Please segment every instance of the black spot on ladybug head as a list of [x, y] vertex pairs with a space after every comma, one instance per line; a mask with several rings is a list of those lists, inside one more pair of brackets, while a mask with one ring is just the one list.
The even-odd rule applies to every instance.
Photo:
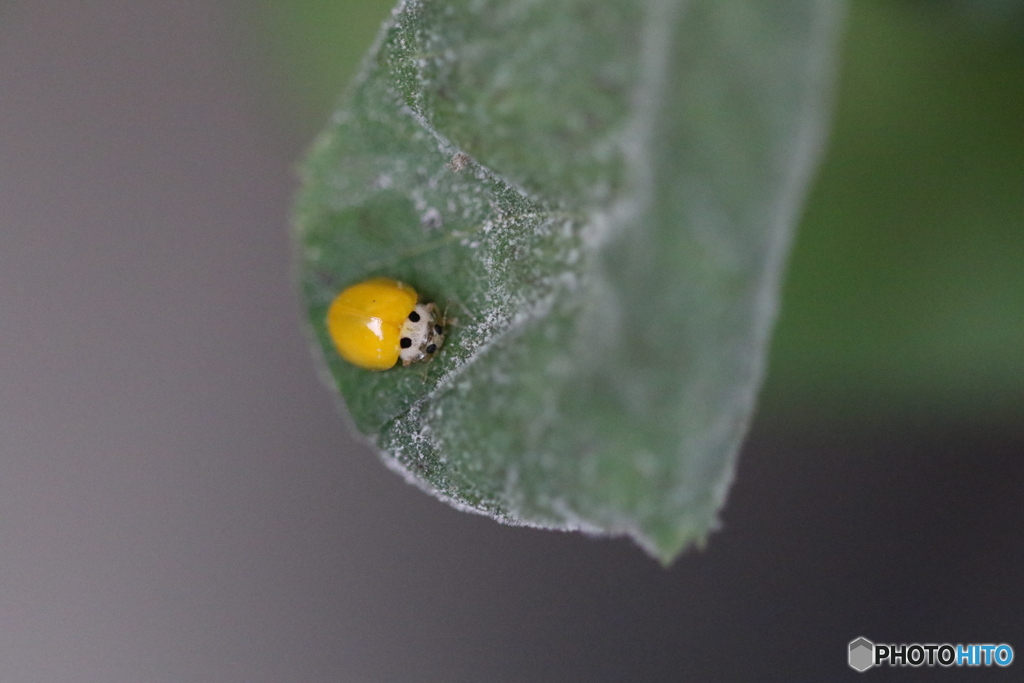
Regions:
[[431, 344], [427, 346], [425, 350], [427, 354], [432, 354], [437, 350], [437, 346], [435, 344]]
[[443, 328], [442, 326], [438, 324], [439, 325], [435, 325], [434, 329], [436, 334], [439, 335], [443, 334]]
[[412, 344], [412, 340], [408, 337], [402, 337], [400, 340], [400, 347], [404, 349], [410, 348]]
[[418, 322], [420, 321], [420, 317], [419, 313], [414, 310], [409, 314], [408, 319], [413, 322]]

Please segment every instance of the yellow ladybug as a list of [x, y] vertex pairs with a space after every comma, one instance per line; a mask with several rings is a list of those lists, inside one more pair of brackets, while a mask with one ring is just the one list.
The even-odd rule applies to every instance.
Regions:
[[404, 366], [421, 361], [430, 360], [443, 343], [445, 330], [435, 305], [418, 303], [418, 293], [407, 284], [387, 278], [375, 278], [351, 286], [340, 293], [329, 307], [326, 320], [328, 331], [340, 355], [349, 362], [359, 367], [371, 370], [385, 370], [393, 367], [400, 358]]

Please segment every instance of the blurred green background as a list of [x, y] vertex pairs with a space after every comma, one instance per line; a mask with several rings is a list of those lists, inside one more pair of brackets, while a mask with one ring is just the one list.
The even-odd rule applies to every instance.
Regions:
[[[759, 418], [763, 429], [828, 428], [851, 423], [1005, 422], [1021, 419], [1024, 385], [1024, 2], [1003, 0], [855, 0], [848, 17], [832, 139], [810, 197], [794, 248]], [[311, 139], [327, 117], [394, 3], [389, 0], [263, 0], [254, 26], [267, 59], [284, 88], [283, 124]]]

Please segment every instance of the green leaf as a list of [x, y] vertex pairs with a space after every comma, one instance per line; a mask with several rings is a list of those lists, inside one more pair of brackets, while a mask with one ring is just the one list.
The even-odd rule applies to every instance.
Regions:
[[[724, 501], [761, 379], [789, 239], [822, 141], [840, 4], [832, 0], [454, 0], [447, 2], [407, 0], [396, 9], [345, 101], [309, 156], [296, 218], [302, 286], [312, 330], [356, 425], [410, 481], [455, 505], [508, 523], [629, 536], [666, 564], [691, 542], [702, 542]], [[373, 373], [344, 364], [331, 346], [324, 322], [326, 308], [342, 288], [375, 275], [405, 280], [455, 320], [441, 354], [430, 364]]]

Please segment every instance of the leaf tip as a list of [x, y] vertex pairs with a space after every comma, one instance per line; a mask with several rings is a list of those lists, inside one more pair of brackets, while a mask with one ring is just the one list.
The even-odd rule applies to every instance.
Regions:
[[709, 533], [714, 529], [714, 523], [702, 524], [690, 521], [681, 523], [667, 523], [655, 524], [630, 533], [632, 540], [665, 569], [669, 568], [691, 545], [702, 551], [706, 546]]

